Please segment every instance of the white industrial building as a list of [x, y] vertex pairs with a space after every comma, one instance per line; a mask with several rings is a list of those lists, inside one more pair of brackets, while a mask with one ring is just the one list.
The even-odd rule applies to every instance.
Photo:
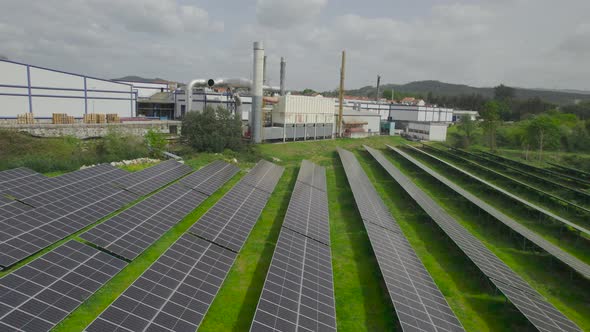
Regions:
[[0, 118], [16, 118], [19, 114], [33, 113], [35, 118], [51, 118], [53, 113], [65, 113], [80, 119], [87, 113], [117, 114], [121, 117], [135, 117], [136, 96], [132, 85], [78, 74], [71, 73], [5, 60], [0, 60]]
[[451, 123], [453, 120], [453, 109], [427, 106], [411, 106], [392, 104], [390, 104], [389, 119], [396, 122], [401, 121], [426, 122], [442, 122]]
[[417, 139], [421, 140], [432, 141], [439, 141], [443, 142], [446, 141], [447, 130], [448, 124], [444, 123], [426, 122], [408, 122], [405, 129], [405, 133], [408, 137]]
[[[359, 138], [377, 135], [380, 135], [381, 117], [379, 114], [368, 112], [363, 112], [347, 109], [343, 109], [342, 125], [343, 127], [342, 134], [344, 137]], [[336, 111], [335, 118], [337, 119], [338, 114]]]

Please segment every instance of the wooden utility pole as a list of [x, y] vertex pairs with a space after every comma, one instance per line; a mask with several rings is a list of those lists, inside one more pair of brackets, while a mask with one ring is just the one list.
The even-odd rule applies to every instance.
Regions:
[[343, 113], [343, 104], [344, 90], [345, 68], [345, 52], [343, 49], [342, 54], [341, 73], [340, 77], [339, 96], [339, 110], [338, 114], [337, 135], [339, 137], [341, 137], [342, 133]]

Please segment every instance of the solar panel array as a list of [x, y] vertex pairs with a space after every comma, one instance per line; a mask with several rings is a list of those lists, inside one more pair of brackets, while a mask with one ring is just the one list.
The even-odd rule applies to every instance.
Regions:
[[[78, 192], [37, 208], [0, 221], [0, 265], [4, 268], [13, 264], [65, 237], [74, 233], [106, 216], [138, 198], [137, 194], [114, 186], [111, 181], [118, 179], [119, 171], [112, 171], [112, 166], [104, 166], [98, 165], [92, 172], [84, 170], [72, 176], [67, 177], [66, 181], [76, 186], [80, 186], [85, 183], [88, 187], [78, 188]], [[88, 176], [91, 182], [84, 182], [80, 174]], [[159, 174], [152, 174], [151, 179], [158, 182]], [[142, 174], [150, 170], [146, 169], [137, 173]], [[127, 176], [132, 176], [128, 172], [121, 171]], [[104, 177], [109, 175], [113, 176], [109, 179]], [[96, 183], [99, 179], [103, 179], [101, 183]], [[59, 186], [60, 190], [66, 186]]]
[[198, 236], [236, 252], [240, 250], [271, 194], [283, 171], [283, 168], [262, 160], [210, 209], [188, 230]]
[[[580, 206], [547, 192], [518, 180], [468, 159], [428, 145], [424, 145], [429, 149], [452, 156], [452, 158], [456, 158], [477, 168], [482, 169], [497, 177], [506, 179], [518, 185], [537, 192], [553, 199], [560, 201], [565, 204], [575, 208], [584, 209], [584, 208]], [[527, 206], [541, 213], [566, 225], [586, 234], [590, 235], [590, 230], [584, 227], [570, 221], [539, 206], [517, 196], [508, 191], [488, 182], [487, 185], [506, 196]], [[456, 169], [460, 170], [460, 168], [446, 162], [446, 164]]]
[[[238, 253], [222, 246], [215, 242], [186, 233], [181, 237], [112, 304], [104, 311], [85, 330], [90, 331], [196, 331], [226, 277]], [[235, 219], [231, 216], [248, 214], [246, 218], [240, 217], [240, 221], [252, 226], [258, 218], [264, 206], [252, 202], [253, 196], [238, 196], [230, 194], [247, 187], [255, 191], [266, 193], [266, 200], [271, 195], [255, 187], [265, 179], [264, 184], [277, 183], [283, 169], [277, 166], [268, 167], [267, 162], [258, 162], [256, 167], [235, 186], [213, 207], [205, 215], [213, 213], [222, 200], [228, 202], [226, 196], [235, 199], [230, 207], [234, 214], [217, 215], [228, 224]], [[251, 209], [246, 212], [244, 208], [256, 205], [258, 212]], [[226, 230], [221, 229], [218, 235], [222, 235]], [[194, 183], [192, 178], [184, 183]], [[196, 224], [204, 222], [203, 216]], [[264, 166], [265, 172], [258, 171]], [[274, 168], [279, 168], [281, 172], [277, 172]], [[272, 193], [273, 188], [267, 187]]]
[[68, 173], [61, 176], [49, 178], [29, 185], [24, 185], [4, 191], [3, 193], [11, 196], [20, 201], [32, 206], [40, 206], [66, 197], [81, 190], [84, 190], [90, 186], [101, 185], [119, 176], [124, 176], [129, 174], [129, 173], [108, 164], [102, 164], [94, 167], [87, 168]]
[[4, 193], [18, 200], [17, 202], [13, 200], [0, 206], [0, 220], [4, 220], [31, 210], [60, 200], [63, 200], [75, 194], [78, 194], [94, 187], [99, 186], [118, 178], [129, 175], [129, 173], [114, 167], [107, 164], [105, 164], [65, 174], [58, 177], [51, 178], [6, 190]]
[[33, 176], [37, 174], [39, 174], [34, 171], [30, 169], [23, 167], [21, 167], [17, 168], [8, 170], [0, 171], [0, 184], [2, 184], [13, 181], [17, 179], [25, 178], [31, 176]]
[[32, 170], [24, 167], [13, 169], [0, 172], [0, 186], [2, 187], [2, 191], [23, 185], [32, 183], [46, 179], [43, 175]]
[[399, 226], [388, 210], [355, 157], [351, 152], [342, 149], [338, 150], [346, 175], [378, 263], [401, 326], [404, 331], [464, 331], [463, 327], [451, 309], [443, 295], [404, 235]]
[[[495, 218], [547, 252], [585, 277], [590, 279], [590, 266], [546, 240], [542, 237], [485, 202], [459, 186], [400, 150], [392, 147], [389, 147], [405, 158], [446, 185], [465, 198], [472, 202]], [[448, 165], [447, 163], [434, 156], [414, 147], [407, 145], [413, 150], [424, 154]], [[468, 172], [454, 168], [481, 183], [488, 184], [486, 182]]]
[[317, 188], [325, 188], [325, 169], [307, 161], [303, 161], [298, 177], [275, 249], [271, 263], [252, 324], [250, 331], [336, 331], [336, 320], [329, 232], [329, 216], [327, 206], [327, 195], [325, 191]]
[[142, 172], [135, 172], [126, 177], [124, 177], [114, 182], [127, 190], [135, 193], [139, 195], [146, 195], [163, 186], [193, 171], [191, 167], [178, 162], [174, 160], [168, 160], [146, 169]]
[[[82, 238], [127, 259], [133, 260], [173, 226], [203, 202], [208, 196], [198, 191], [201, 186], [208, 191], [215, 191], [240, 170], [237, 166], [223, 162], [210, 164], [185, 178], [178, 183], [172, 185], [142, 201], [81, 235]], [[183, 184], [189, 182], [194, 184], [194, 189], [189, 188]]]
[[[510, 299], [527, 319], [540, 330], [547, 330], [546, 327], [561, 326], [563, 331], [581, 331], [578, 327], [548, 302], [525, 281], [521, 278], [492, 252], [480, 241], [462, 226], [391, 163], [380, 152], [365, 146], [369, 152], [381, 165], [400, 185], [422, 208], [454, 242], [479, 269]], [[522, 297], [543, 307], [543, 312], [523, 310], [523, 305], [515, 304], [523, 301]], [[550, 330], [560, 330], [554, 328]]]
[[125, 262], [84, 244], [71, 240], [44, 255], [12, 273], [0, 278], [0, 331], [49, 331], [116, 274], [126, 266]]

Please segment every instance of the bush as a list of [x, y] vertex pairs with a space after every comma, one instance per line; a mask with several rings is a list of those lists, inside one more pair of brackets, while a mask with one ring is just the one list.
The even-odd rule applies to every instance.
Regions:
[[242, 127], [241, 118], [236, 115], [232, 115], [230, 111], [222, 107], [212, 108], [214, 107], [207, 107], [201, 112], [191, 112], [186, 114], [182, 122], [182, 140], [193, 148], [198, 151], [215, 152], [223, 152], [226, 148], [235, 151], [240, 151], [245, 147], [242, 138]]
[[156, 157], [157, 158], [161, 157], [167, 146], [167, 141], [164, 135], [151, 129], [150, 129], [144, 137], [146, 143], [152, 157]]

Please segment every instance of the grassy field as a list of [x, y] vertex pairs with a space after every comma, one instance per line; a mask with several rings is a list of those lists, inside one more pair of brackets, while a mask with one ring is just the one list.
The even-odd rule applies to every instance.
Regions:
[[[364, 143], [383, 150], [386, 144], [395, 145], [405, 141], [397, 137], [375, 137], [367, 139], [349, 139], [260, 145], [248, 153], [200, 154], [185, 158], [187, 164], [197, 168], [217, 159], [236, 160], [242, 171], [150, 247], [56, 327], [56, 331], [81, 331], [122, 292], [244, 175], [259, 157], [270, 160], [285, 167], [285, 171], [267, 205], [245, 244], [203, 322], [199, 331], [243, 331], [248, 329], [254, 314], [302, 158], [307, 159], [326, 167], [327, 173], [332, 255], [338, 329], [342, 331], [384, 331], [397, 329], [396, 316], [385, 287], [341, 164], [335, 149], [339, 146], [352, 150], [355, 154], [412, 245], [466, 329], [470, 331], [500, 331], [529, 330], [531, 326], [502, 295], [497, 294], [482, 274], [446, 236], [427, 215], [423, 213], [403, 191], [361, 147]], [[555, 287], [555, 280], [564, 273], [549, 276], [551, 270], [543, 271], [535, 264], [547, 264], [545, 258], [515, 249], [513, 242], [503, 242], [496, 228], [484, 228], [480, 225], [472, 225], [473, 214], [462, 215], [454, 210], [466, 202], [458, 202], [448, 193], [443, 193], [432, 183], [420, 181], [419, 185], [428, 187], [432, 195], [442, 195], [437, 200], [462, 218], [461, 222], [480, 237], [486, 238], [486, 243], [537, 288], [543, 288], [543, 294], [584, 328], [589, 328], [586, 316], [590, 316], [587, 302], [577, 300], [570, 302], [562, 299], [575, 290], [583, 295], [586, 290]], [[397, 165], [401, 165], [389, 152], [389, 156]], [[414, 173], [406, 164], [404, 171]]]

